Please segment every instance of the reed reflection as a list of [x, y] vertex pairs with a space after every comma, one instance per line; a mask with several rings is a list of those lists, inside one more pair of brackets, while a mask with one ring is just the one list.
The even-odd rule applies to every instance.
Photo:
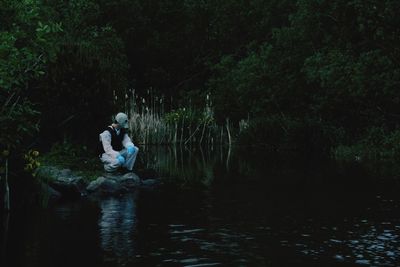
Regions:
[[184, 184], [189, 183], [199, 183], [205, 185], [210, 185], [215, 177], [214, 170], [217, 165], [227, 170], [230, 168], [231, 152], [229, 147], [216, 146], [214, 149], [206, 149], [200, 146], [178, 146], [154, 147], [143, 147], [143, 156], [146, 157], [144, 160], [147, 169], [153, 169], [160, 175], [164, 177], [170, 177], [174, 179], [174, 181], [179, 181]]

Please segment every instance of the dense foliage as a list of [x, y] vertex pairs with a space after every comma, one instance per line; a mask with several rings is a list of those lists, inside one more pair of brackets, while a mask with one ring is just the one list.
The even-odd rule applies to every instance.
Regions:
[[[398, 18], [395, 14], [399, 7], [399, 1], [297, 1], [295, 11], [288, 16], [289, 25], [273, 29], [270, 39], [258, 46], [249, 48], [244, 56], [239, 57], [230, 55], [224, 56], [216, 67], [216, 71], [210, 85], [217, 95], [216, 107], [220, 114], [231, 114], [233, 118], [251, 117], [269, 119], [278, 116], [281, 126], [277, 125], [266, 129], [266, 124], [258, 128], [259, 119], [252, 120], [255, 128], [261, 130], [259, 136], [254, 129], [252, 137], [267, 143], [272, 142], [263, 134], [281, 127], [281, 136], [288, 137], [287, 129], [293, 126], [291, 121], [298, 121], [302, 127], [310, 126], [307, 136], [316, 141], [323, 140], [323, 135], [331, 141], [318, 145], [344, 145], [356, 143], [363, 139], [368, 139], [372, 133], [371, 129], [379, 128], [383, 132], [389, 133], [397, 130], [399, 115], [399, 94], [397, 90], [400, 80], [399, 62], [400, 58]], [[322, 138], [316, 140], [314, 132]], [[384, 133], [379, 144], [383, 143]]]
[[235, 128], [239, 128], [239, 121], [248, 120], [249, 126], [237, 139], [243, 143], [262, 144], [278, 148], [289, 147], [327, 152], [336, 147], [362, 146], [374, 138], [375, 145], [394, 151], [400, 114], [399, 105], [400, 62], [399, 1], [393, 0], [378, 1], [344, 0], [253, 1], [235, 0], [210, 1], [176, 0], [153, 1], [143, 0], [70, 0], [26, 0], [20, 1], [0, 0], [0, 99], [2, 106], [0, 118], [2, 124], [1, 145], [3, 150], [9, 146], [22, 149], [28, 148], [33, 142], [29, 135], [41, 137], [41, 145], [67, 139], [88, 145], [96, 141], [96, 134], [114, 112], [125, 109], [124, 100], [132, 87], [136, 93], [143, 94], [151, 87], [153, 92], [166, 96], [166, 107], [178, 109], [189, 104], [204, 107], [205, 96], [210, 93], [216, 122], [222, 124], [229, 118]]

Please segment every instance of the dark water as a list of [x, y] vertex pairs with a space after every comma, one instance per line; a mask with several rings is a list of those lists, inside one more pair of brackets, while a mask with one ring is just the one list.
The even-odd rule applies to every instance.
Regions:
[[396, 164], [349, 164], [285, 155], [281, 156], [249, 151], [230, 151], [219, 149], [205, 151], [199, 150], [153, 148], [141, 155], [148, 167], [155, 170], [165, 183], [154, 190], [142, 190], [127, 196], [96, 201], [90, 200], [63, 202], [45, 209], [12, 213], [8, 219], [7, 237], [3, 232], [1, 246], [1, 266], [193, 266], [400, 266], [400, 214], [399, 173]]

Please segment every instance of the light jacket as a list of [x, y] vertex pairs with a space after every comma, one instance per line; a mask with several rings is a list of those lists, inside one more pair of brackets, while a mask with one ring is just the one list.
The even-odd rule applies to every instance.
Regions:
[[[117, 132], [115, 128], [111, 126], [108, 126], [108, 128], [102, 132], [99, 136], [100, 141], [102, 145], [104, 152], [102, 153], [105, 153], [114, 158], [117, 158], [120, 154], [120, 152], [118, 151], [119, 147], [122, 151], [123, 148], [127, 148], [130, 146], [134, 146], [134, 145], [127, 133], [126, 133], [124, 129], [120, 129], [119, 135]], [[114, 133], [116, 134], [111, 134], [110, 131]]]

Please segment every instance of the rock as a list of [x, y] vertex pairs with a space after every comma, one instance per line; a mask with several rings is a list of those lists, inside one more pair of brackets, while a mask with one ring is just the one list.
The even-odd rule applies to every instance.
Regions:
[[58, 200], [62, 197], [61, 193], [57, 191], [47, 184], [43, 183], [41, 183], [41, 187], [42, 193], [45, 197], [46, 196], [49, 201], [54, 201]]
[[71, 169], [59, 169], [55, 167], [43, 167], [39, 169], [38, 174], [40, 176], [46, 180], [48, 180], [48, 184], [53, 188], [58, 191], [64, 196], [71, 197], [78, 197], [86, 195], [86, 184], [83, 178], [72, 173]]
[[112, 195], [116, 194], [120, 191], [120, 187], [119, 186], [115, 180], [103, 177], [98, 177], [97, 179], [93, 181], [87, 186], [86, 190], [90, 193], [94, 193], [102, 196], [107, 195]]
[[86, 184], [84, 181], [82, 177], [76, 176], [58, 176], [53, 180], [49, 181], [49, 185], [59, 191], [64, 195], [73, 196], [82, 196], [86, 195]]
[[160, 183], [159, 179], [145, 179], [147, 180], [143, 180], [141, 184], [141, 187], [150, 188], [150, 187], [154, 187], [160, 184]]
[[59, 171], [58, 175], [60, 176], [67, 177], [72, 176], [72, 171], [69, 169], [63, 169]]
[[103, 196], [107, 195], [111, 195], [128, 192], [133, 192], [140, 184], [140, 178], [134, 173], [130, 172], [125, 174], [111, 173], [105, 173], [104, 176], [99, 177], [94, 181], [89, 184], [86, 189], [90, 193], [95, 194]]
[[137, 188], [141, 187], [150, 188], [159, 183], [154, 179], [148, 179], [143, 183], [137, 174], [130, 172], [124, 174], [118, 173], [105, 173], [93, 181], [87, 184], [83, 178], [75, 174], [69, 169], [60, 169], [56, 167], [50, 167], [44, 166], [39, 169], [38, 174], [43, 180], [48, 181], [49, 187], [61, 193], [62, 196], [73, 197], [78, 197], [83, 196], [89, 193], [93, 195], [101, 196], [114, 195], [128, 192], [132, 192]]
[[134, 173], [130, 172], [125, 174], [121, 177], [118, 178], [118, 180], [121, 186], [126, 188], [127, 189], [131, 189], [135, 188], [139, 186], [141, 182], [141, 179]]

